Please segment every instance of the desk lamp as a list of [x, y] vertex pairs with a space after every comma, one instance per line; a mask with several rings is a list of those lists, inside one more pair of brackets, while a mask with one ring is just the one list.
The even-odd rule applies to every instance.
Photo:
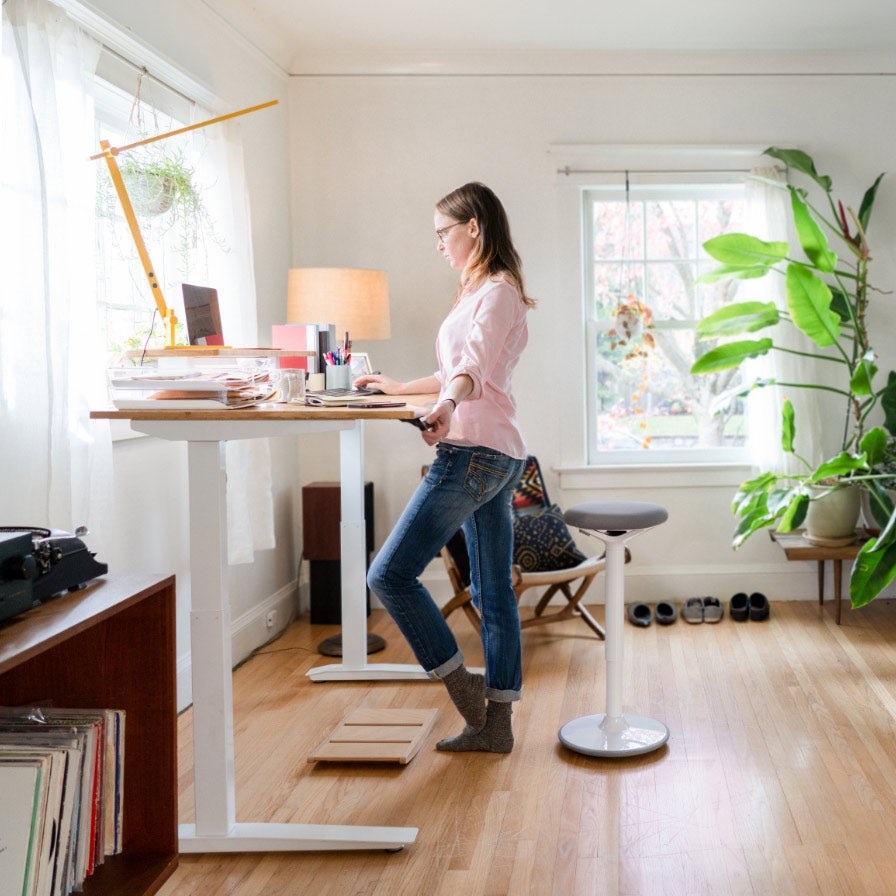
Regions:
[[[100, 140], [101, 153], [90, 156], [90, 160], [104, 159], [106, 163], [127, 223], [150, 287], [151, 292], [166, 330], [166, 348], [175, 348], [175, 330], [177, 318], [173, 310], [166, 304], [161, 287], [140, 230], [132, 204], [119, 169], [116, 156], [122, 153], [164, 139], [275, 105], [279, 102], [274, 100], [267, 102], [135, 142], [122, 147], [112, 147], [107, 140]], [[201, 348], [193, 346], [194, 350]]]
[[335, 324], [337, 335], [349, 332], [351, 340], [381, 340], [390, 338], [390, 320], [387, 276], [385, 271], [366, 269], [332, 268], [300, 268], [290, 270], [288, 276], [287, 323], [320, 323]]
[[[377, 340], [388, 339], [390, 335], [389, 297], [386, 272], [378, 270], [335, 268], [301, 268], [290, 270], [288, 276], [287, 323], [318, 323], [335, 324], [337, 335], [348, 333], [351, 340]], [[342, 656], [342, 636], [337, 634], [324, 640], [317, 647], [319, 653], [331, 656]], [[380, 635], [367, 633], [367, 652], [372, 653], [384, 649], [387, 643]]]

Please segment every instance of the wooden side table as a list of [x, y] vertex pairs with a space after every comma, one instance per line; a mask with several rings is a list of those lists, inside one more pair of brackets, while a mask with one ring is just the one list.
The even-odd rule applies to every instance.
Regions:
[[857, 540], [849, 545], [834, 547], [815, 545], [805, 539], [803, 530], [786, 533], [780, 533], [769, 530], [770, 538], [783, 549], [787, 560], [817, 561], [818, 579], [818, 596], [819, 606], [824, 604], [824, 565], [827, 560], [833, 561], [834, 598], [836, 606], [835, 618], [838, 626], [841, 622], [842, 580], [842, 570], [843, 560], [854, 560], [868, 536], [862, 528], [857, 533]]

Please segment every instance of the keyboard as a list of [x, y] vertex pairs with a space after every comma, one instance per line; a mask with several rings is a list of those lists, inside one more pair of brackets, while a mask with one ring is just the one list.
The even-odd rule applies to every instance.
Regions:
[[308, 394], [321, 398], [355, 398], [383, 394], [381, 390], [364, 388], [333, 388], [329, 389], [309, 391]]

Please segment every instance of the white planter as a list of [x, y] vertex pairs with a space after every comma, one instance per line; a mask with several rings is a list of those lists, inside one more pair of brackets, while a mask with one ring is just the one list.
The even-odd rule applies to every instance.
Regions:
[[166, 213], [172, 206], [174, 195], [174, 185], [172, 179], [151, 173], [123, 172], [122, 176], [132, 205], [136, 214], [147, 216], [155, 216]]
[[[810, 503], [805, 522], [805, 537], [810, 543], [825, 546], [839, 546], [853, 543], [857, 538], [856, 527], [861, 509], [861, 499], [862, 489], [858, 486], [854, 485], [838, 489], [815, 499]], [[818, 488], [819, 494], [825, 490]]]

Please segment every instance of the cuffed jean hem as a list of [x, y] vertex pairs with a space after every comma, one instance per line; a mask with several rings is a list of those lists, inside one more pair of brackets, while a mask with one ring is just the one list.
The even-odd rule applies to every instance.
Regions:
[[486, 699], [494, 702], [505, 703], [513, 702], [521, 700], [521, 691], [517, 690], [498, 690], [487, 687], [485, 693]]
[[464, 658], [462, 652], [458, 650], [451, 658], [436, 668], [426, 673], [431, 681], [440, 680], [464, 664]]

